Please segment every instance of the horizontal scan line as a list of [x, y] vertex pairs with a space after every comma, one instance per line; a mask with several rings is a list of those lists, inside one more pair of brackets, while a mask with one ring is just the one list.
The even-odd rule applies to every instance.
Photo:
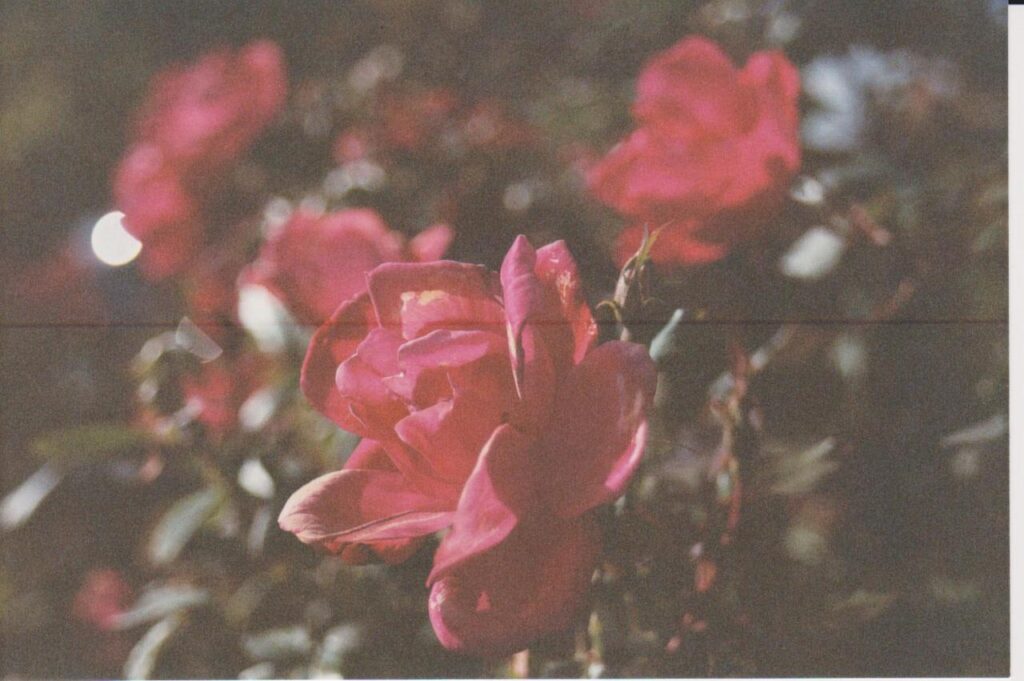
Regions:
[[[895, 319], [821, 318], [799, 319], [776, 318], [756, 319], [700, 319], [680, 320], [679, 325], [700, 326], [775, 326], [790, 325], [813, 326], [882, 326], [973, 325], [1006, 326], [1009, 320], [1000, 318], [964, 318], [917, 319]], [[43, 329], [47, 328], [80, 329], [122, 328], [126, 329], [145, 328], [175, 329], [180, 322], [0, 322], [0, 329]], [[234, 329], [243, 328], [242, 325], [223, 322], [208, 322], [192, 319], [197, 326]], [[630, 321], [629, 326], [659, 325], [663, 326], [670, 320], [666, 318], [660, 319]], [[284, 323], [274, 326], [313, 329], [318, 328], [321, 324]], [[567, 324], [561, 321], [535, 320], [533, 324], [540, 325]], [[614, 326], [615, 322], [597, 321], [598, 326]]]

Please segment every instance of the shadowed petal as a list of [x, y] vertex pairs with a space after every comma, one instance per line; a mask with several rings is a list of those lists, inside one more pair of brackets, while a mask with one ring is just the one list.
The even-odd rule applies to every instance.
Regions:
[[336, 372], [341, 364], [354, 355], [360, 343], [376, 325], [376, 317], [368, 295], [364, 293], [345, 303], [313, 334], [303, 365], [301, 375], [301, 387], [304, 395], [316, 409], [346, 430], [359, 433], [359, 424], [351, 415], [350, 402], [339, 393], [336, 382]]
[[540, 637], [561, 631], [571, 626], [585, 600], [600, 547], [600, 533], [593, 519], [588, 516], [577, 520], [548, 522], [519, 527], [497, 546], [457, 566], [433, 582], [428, 603], [430, 619], [438, 639], [446, 648], [468, 654], [497, 657], [521, 650]]
[[303, 543], [316, 544], [336, 553], [346, 544], [415, 538], [432, 533], [446, 526], [450, 521], [451, 509], [448, 504], [412, 488], [401, 474], [384, 471], [347, 469], [319, 477], [296, 491], [288, 500], [279, 517], [280, 528], [295, 534]]
[[515, 529], [521, 516], [528, 512], [535, 497], [534, 473], [528, 457], [533, 440], [509, 425], [502, 425], [497, 429], [484, 447], [473, 471], [463, 489], [453, 521], [453, 528], [442, 541], [435, 556], [433, 568], [427, 582], [431, 584], [456, 566], [497, 545]]
[[633, 343], [611, 342], [602, 345], [592, 352], [576, 367], [560, 390], [550, 428], [538, 448], [537, 460], [542, 471], [540, 478], [548, 504], [561, 517], [575, 517], [596, 506], [613, 500], [623, 492], [639, 462], [644, 448], [646, 432], [646, 411], [652, 401], [656, 385], [656, 370], [644, 347]]

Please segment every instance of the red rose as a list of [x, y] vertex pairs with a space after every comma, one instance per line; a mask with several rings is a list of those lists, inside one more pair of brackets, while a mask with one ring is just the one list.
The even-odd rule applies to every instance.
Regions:
[[109, 569], [93, 569], [86, 574], [81, 586], [75, 595], [72, 607], [73, 614], [77, 619], [101, 630], [108, 631], [116, 627], [118, 618], [126, 609], [132, 598], [132, 591], [119, 570]]
[[139, 257], [144, 275], [151, 279], [160, 279], [180, 271], [193, 254], [202, 238], [203, 224], [199, 203], [185, 187], [178, 169], [169, 163], [161, 150], [153, 144], [138, 144], [125, 156], [117, 170], [114, 181], [115, 203], [125, 215], [124, 223], [125, 229], [145, 244]]
[[652, 255], [656, 262], [684, 264], [710, 261], [723, 257], [732, 246], [755, 237], [781, 201], [800, 163], [797, 102], [800, 74], [781, 52], [758, 52], [739, 71], [712, 41], [692, 36], [653, 58], [640, 74], [633, 113], [640, 126], [588, 173], [588, 184], [599, 199], [635, 222], [621, 234], [616, 255], [621, 265], [638, 248], [645, 226], [652, 229], [670, 223], [657, 240]]
[[234, 359], [221, 358], [202, 365], [197, 373], [183, 376], [182, 387], [187, 405], [194, 410], [196, 420], [204, 426], [213, 439], [219, 440], [238, 427], [240, 409], [247, 399], [266, 384], [267, 367], [260, 354], [247, 354]]
[[366, 290], [366, 274], [382, 263], [394, 261], [426, 261], [439, 259], [450, 242], [453, 234], [447, 226], [436, 225], [421, 232], [407, 244], [400, 233], [390, 230], [378, 213], [370, 209], [348, 209], [322, 216], [299, 211], [265, 243], [257, 261], [250, 266], [245, 276], [246, 281], [264, 286], [276, 295], [296, 318], [304, 323], [320, 325], [345, 301]]
[[224, 50], [208, 54], [189, 67], [173, 67], [156, 76], [141, 111], [137, 127], [137, 138], [158, 145], [174, 166], [185, 166], [192, 172], [213, 171], [233, 162], [277, 114], [286, 99], [287, 83], [281, 50], [271, 41], [257, 41], [234, 53]]
[[499, 276], [482, 267], [446, 261], [423, 264], [390, 263], [379, 266], [368, 277], [368, 291], [344, 304], [314, 335], [303, 368], [302, 389], [313, 404], [342, 427], [366, 438], [343, 470], [318, 478], [293, 494], [278, 522], [305, 542], [340, 553], [343, 559], [358, 563], [372, 553], [390, 561], [404, 560], [424, 536], [450, 526], [437, 552], [430, 578], [429, 616], [441, 643], [451, 649], [492, 656], [520, 649], [539, 636], [568, 627], [586, 592], [601, 543], [592, 509], [621, 495], [640, 460], [646, 435], [645, 411], [653, 396], [656, 375], [652, 361], [640, 345], [614, 341], [595, 348], [596, 326], [580, 292], [575, 262], [561, 241], [536, 251], [520, 236], [506, 257]]
[[125, 213], [124, 227], [144, 244], [140, 261], [145, 276], [156, 280], [179, 272], [201, 247], [204, 228], [204, 203], [219, 174], [227, 169], [277, 113], [284, 102], [287, 87], [281, 53], [273, 43], [256, 42], [234, 54], [225, 51], [207, 55], [189, 68], [173, 67], [156, 77], [139, 115], [134, 142], [115, 172], [113, 192], [117, 207]]

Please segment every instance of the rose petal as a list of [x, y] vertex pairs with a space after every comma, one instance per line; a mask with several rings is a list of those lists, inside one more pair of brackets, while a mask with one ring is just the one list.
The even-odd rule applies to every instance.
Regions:
[[303, 543], [316, 544], [336, 553], [347, 543], [372, 543], [376, 541], [408, 539], [432, 533], [450, 524], [452, 510], [447, 503], [424, 494], [410, 486], [401, 474], [383, 471], [347, 469], [319, 477], [302, 487], [291, 496], [278, 517], [281, 529], [294, 533]]
[[542, 636], [561, 631], [571, 626], [584, 603], [600, 548], [600, 532], [594, 520], [588, 516], [574, 521], [555, 521], [520, 527], [490, 551], [478, 554], [433, 582], [428, 603], [430, 618], [435, 632], [444, 647], [463, 653], [491, 657], [503, 656], [524, 648]]
[[[682, 263], [694, 265], [713, 262], [726, 256], [729, 249], [727, 244], [718, 244], [701, 241], [690, 233], [697, 224], [693, 221], [682, 221], [663, 226], [650, 253], [651, 260], [656, 263]], [[616, 261], [620, 268], [636, 253], [642, 242], [644, 234], [644, 225], [631, 225], [620, 234], [616, 243]]]
[[404, 338], [411, 339], [439, 328], [464, 329], [500, 329], [505, 320], [498, 297], [499, 291], [494, 276], [485, 267], [445, 261], [430, 263], [385, 263], [370, 273], [368, 280], [370, 294], [382, 325], [387, 328], [400, 329]]
[[538, 278], [547, 289], [554, 291], [561, 304], [562, 314], [573, 336], [573, 363], [579, 363], [595, 343], [597, 336], [597, 328], [590, 310], [582, 295], [580, 280], [575, 260], [564, 242], [560, 240], [538, 249], [535, 270]]
[[402, 440], [428, 460], [435, 475], [443, 480], [461, 485], [471, 473], [482, 449], [493, 432], [501, 424], [503, 404], [487, 394], [462, 393], [423, 409], [414, 412], [395, 425], [395, 431]]
[[505, 257], [501, 269], [501, 279], [506, 317], [511, 364], [521, 413], [526, 416], [524, 424], [532, 431], [543, 423], [552, 399], [559, 374], [572, 363], [571, 344], [561, 341], [569, 337], [568, 326], [561, 314], [554, 291], [548, 291], [536, 274], [537, 254], [527, 239], [520, 234]]
[[550, 427], [538, 447], [537, 462], [542, 468], [540, 479], [547, 502], [556, 514], [568, 518], [575, 517], [596, 506], [610, 501], [621, 495], [640, 461], [646, 438], [646, 411], [653, 400], [657, 377], [655, 365], [641, 345], [616, 341], [603, 344], [593, 351], [574, 370], [560, 389]]
[[410, 242], [408, 248], [413, 260], [425, 262], [438, 260], [444, 254], [454, 237], [454, 233], [448, 225], [438, 224], [427, 228], [415, 236]]
[[343, 428], [355, 433], [360, 426], [351, 414], [350, 401], [341, 396], [337, 388], [336, 373], [341, 364], [354, 355], [360, 343], [377, 324], [376, 317], [369, 296], [364, 293], [345, 303], [313, 335], [303, 363], [300, 382], [303, 393], [315, 408]]
[[383, 262], [401, 259], [401, 235], [391, 231], [375, 211], [368, 209], [348, 209], [322, 216], [299, 210], [265, 243], [256, 262], [247, 269], [245, 276], [248, 281], [262, 285], [272, 291], [301, 322], [311, 324], [320, 324], [333, 313], [342, 302], [366, 290], [366, 274]]
[[433, 583], [458, 565], [495, 546], [508, 536], [535, 503], [535, 486], [530, 456], [533, 440], [507, 424], [496, 429], [484, 447], [473, 471], [464, 487], [454, 516], [452, 529], [442, 541], [435, 556], [434, 566], [428, 579], [428, 585]]
[[660, 128], [669, 133], [684, 138], [696, 138], [704, 136], [724, 137], [741, 134], [752, 126], [757, 114], [756, 103], [750, 91], [739, 86], [737, 70], [730, 59], [714, 42], [702, 37], [690, 37], [652, 58], [637, 79], [637, 98], [634, 108], [634, 115], [641, 123]]
[[353, 469], [376, 470], [395, 472], [395, 468], [383, 446], [379, 442], [364, 437], [351, 453], [345, 463], [344, 469]]

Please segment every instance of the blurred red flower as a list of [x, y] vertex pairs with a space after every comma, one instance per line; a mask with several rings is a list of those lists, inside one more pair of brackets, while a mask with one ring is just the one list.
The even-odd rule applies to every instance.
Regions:
[[479, 266], [451, 262], [383, 264], [368, 276], [368, 291], [345, 303], [314, 335], [303, 367], [302, 386], [308, 400], [337, 424], [365, 439], [343, 470], [320, 477], [293, 494], [278, 522], [305, 542], [336, 552], [349, 562], [360, 562], [375, 554], [392, 563], [406, 559], [424, 536], [450, 526], [437, 552], [430, 578], [429, 612], [436, 633], [445, 647], [479, 655], [497, 655], [520, 649], [539, 636], [567, 627], [583, 601], [600, 547], [600, 537], [592, 509], [621, 495], [639, 462], [646, 437], [645, 411], [653, 396], [656, 372], [643, 346], [615, 341], [596, 347], [596, 325], [582, 296], [575, 262], [562, 241], [536, 250], [521, 236], [506, 256], [499, 276]]
[[189, 67], [173, 67], [156, 76], [140, 113], [135, 138], [157, 145], [174, 165], [199, 173], [217, 171], [234, 161], [275, 117], [287, 96], [287, 84], [281, 51], [273, 42], [257, 40], [235, 53], [223, 50], [207, 54]]
[[186, 375], [182, 378], [182, 387], [187, 406], [194, 410], [196, 420], [203, 424], [212, 438], [219, 441], [238, 426], [240, 409], [249, 397], [266, 384], [268, 365], [261, 354], [247, 353], [237, 357], [230, 358], [224, 357], [202, 365], [197, 373]]
[[799, 91], [799, 73], [780, 51], [754, 53], [742, 70], [738, 70], [715, 43], [700, 37], [689, 37], [651, 59], [639, 76], [633, 113], [640, 126], [607, 154], [588, 174], [588, 184], [597, 198], [634, 221], [618, 239], [616, 258], [621, 265], [638, 249], [645, 226], [654, 229], [666, 224], [651, 255], [656, 262], [680, 264], [707, 262], [721, 258], [736, 244], [755, 238], [779, 205], [800, 164], [797, 99]]
[[72, 611], [76, 618], [103, 631], [108, 631], [115, 628], [118, 618], [132, 600], [132, 590], [118, 570], [110, 569], [94, 569], [86, 574], [73, 602]]
[[345, 301], [366, 290], [366, 274], [384, 262], [436, 260], [442, 255], [452, 239], [452, 231], [443, 224], [427, 228], [407, 243], [401, 233], [390, 230], [378, 213], [371, 209], [346, 209], [322, 216], [299, 210], [264, 244], [257, 260], [244, 273], [245, 282], [262, 285], [275, 294], [298, 320], [306, 324], [321, 325]]
[[281, 50], [269, 41], [257, 41], [234, 53], [225, 50], [208, 54], [189, 67], [173, 67], [155, 77], [138, 117], [133, 142], [114, 175], [114, 194], [116, 206], [125, 213], [125, 228], [144, 243], [140, 261], [145, 275], [155, 280], [177, 273], [201, 247], [203, 231], [203, 204], [217, 178], [229, 168], [280, 110], [288, 91]]

